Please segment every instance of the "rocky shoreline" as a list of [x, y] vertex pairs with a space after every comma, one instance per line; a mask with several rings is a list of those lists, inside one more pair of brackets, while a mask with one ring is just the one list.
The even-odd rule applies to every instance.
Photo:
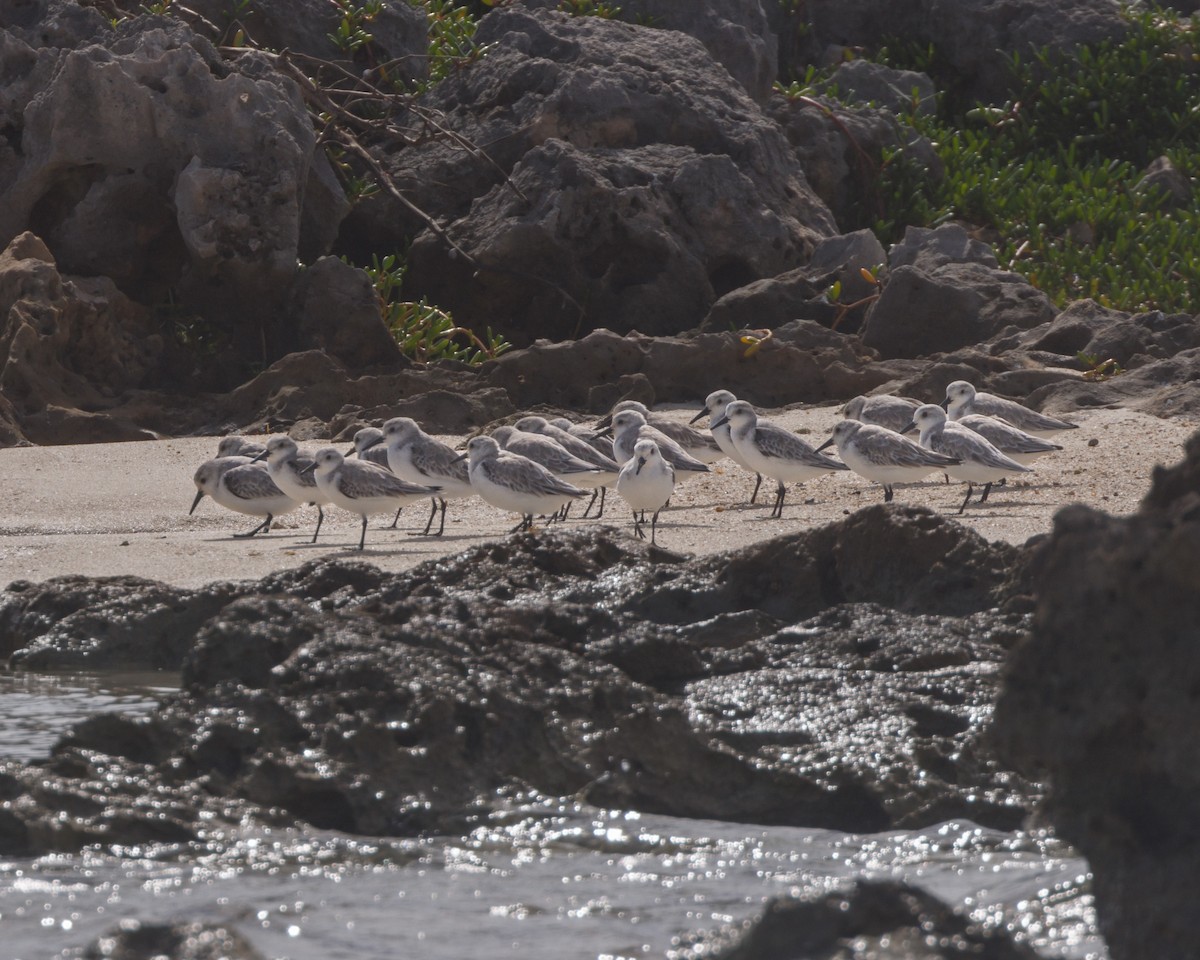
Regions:
[[[1047, 48], [1052, 58], [1128, 31], [1128, 19], [1108, 0], [929, 3], [624, 0], [624, 19], [572, 15], [550, 0], [498, 4], [478, 21], [474, 54], [435, 79], [425, 11], [385, 1], [358, 48], [336, 39], [348, 7], [314, 0], [160, 3], [153, 14], [115, 0], [0, 3], [0, 447], [59, 445], [255, 432], [344, 440], [363, 424], [410, 415], [432, 432], [463, 434], [530, 409], [596, 416], [621, 399], [692, 404], [719, 387], [766, 408], [839, 403], [857, 394], [888, 391], [934, 401], [957, 378], [1057, 414], [1118, 407], [1189, 424], [1200, 415], [1200, 323], [1189, 313], [1120, 311], [1088, 299], [1060, 307], [1025, 277], [1002, 268], [984, 230], [965, 222], [913, 228], [887, 249], [860, 222], [883, 158], [901, 149], [938, 175], [934, 148], [896, 121], [942, 94], [927, 75], [869, 64], [855, 52], [893, 42], [935, 46], [961, 97], [1004, 102], [1010, 56]], [[650, 549], [606, 528], [499, 538], [398, 570], [331, 558], [251, 577], [185, 586], [130, 576], [22, 580], [0, 592], [0, 651], [13, 669], [53, 671], [103, 663], [182, 672], [182, 688], [145, 719], [98, 715], [76, 726], [44, 763], [0, 765], [0, 854], [14, 858], [161, 843], [195, 855], [243, 818], [392, 838], [465, 829], [522, 791], [685, 817], [870, 831], [963, 819], [1007, 830], [1035, 817], [1078, 846], [1094, 867], [1099, 920], [1114, 959], [1191, 957], [1196, 833], [1194, 611], [1200, 448], [1193, 438], [1181, 465], [1158, 469], [1140, 507], [1117, 516], [1066, 503], [1048, 533], [1015, 543], [989, 539], [927, 507], [873, 505], [721, 553]], [[970, 924], [914, 888], [866, 882], [828, 898], [780, 899], [749, 929], [724, 930], [688, 946], [694, 956], [785, 957], [803, 931], [819, 927], [810, 955], [867, 936], [883, 951], [933, 927], [941, 939], [922, 955], [1026, 956], [1026, 948]], [[378, 288], [357, 264], [405, 250], [407, 296], [430, 299], [474, 331], [501, 330], [518, 348], [478, 365], [409, 359], [383, 322]], [[145, 923], [90, 948], [95, 956], [257, 955], [229, 931]], [[836, 62], [838, 96], [783, 94], [773, 81]], [[1192, 183], [1167, 163], [1145, 171], [1187, 205]], [[313, 117], [325, 114], [355, 132], [328, 152]], [[327, 98], [361, 96], [367, 83], [377, 115], [356, 116]], [[297, 64], [319, 62], [348, 85], [322, 88]], [[414, 88], [380, 92], [387, 69]]]

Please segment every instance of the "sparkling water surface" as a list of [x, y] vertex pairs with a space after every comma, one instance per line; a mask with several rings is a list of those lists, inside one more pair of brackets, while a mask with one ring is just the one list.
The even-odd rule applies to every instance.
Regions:
[[[752, 918], [772, 896], [830, 890], [857, 878], [892, 878], [918, 885], [985, 923], [1008, 928], [1046, 957], [1104, 960], [1106, 953], [1095, 926], [1087, 863], [1050, 834], [992, 831], [962, 820], [925, 829], [856, 836], [832, 831], [691, 820], [602, 809], [544, 798], [519, 798], [467, 836], [397, 841], [245, 824], [213, 852], [197, 858], [172, 847], [128, 849], [123, 857], [97, 853], [0, 860], [0, 924], [4, 956], [19, 960], [82, 957], [84, 947], [131, 917], [144, 921], [199, 921], [233, 926], [267, 957], [295, 960], [444, 960], [500, 956], [540, 959], [670, 957], [686, 934]], [[0, 759], [36, 760], [71, 723], [97, 710], [147, 711], [165, 691], [175, 689], [167, 675], [41, 677], [0, 675]]]

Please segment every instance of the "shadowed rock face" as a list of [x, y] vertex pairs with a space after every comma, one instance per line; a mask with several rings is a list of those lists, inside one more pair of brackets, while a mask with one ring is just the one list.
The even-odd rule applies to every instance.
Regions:
[[[254, 582], [178, 592], [141, 582], [108, 581], [94, 610], [83, 604], [82, 581], [20, 586], [0, 602], [0, 629], [16, 664], [76, 665], [134, 656], [140, 634], [145, 665], [180, 651], [182, 691], [143, 721], [102, 714], [78, 725], [44, 766], [0, 769], [0, 795], [17, 801], [0, 821], [0, 851], [74, 849], [82, 843], [194, 839], [202, 808], [308, 822], [320, 827], [381, 836], [453, 830], [488, 810], [498, 792], [521, 790], [673, 815], [868, 831], [962, 817], [1008, 829], [1018, 824], [1033, 789], [1001, 771], [981, 744], [1000, 662], [1024, 624], [1020, 550], [994, 544], [925, 511], [879, 506], [832, 526], [694, 562], [602, 532], [513, 537], [395, 576], [363, 564], [323, 561]], [[162, 802], [152, 818], [133, 806], [150, 789]], [[94, 625], [111, 620], [122, 626], [107, 633]]]
[[1194, 910], [1200, 842], [1196, 821], [1200, 812], [1200, 650], [1195, 641], [1200, 615], [1200, 437], [1191, 438], [1183, 464], [1155, 472], [1152, 488], [1137, 515], [1118, 519], [1079, 505], [1062, 511], [1032, 570], [1040, 593], [1030, 636], [1015, 649], [997, 712], [997, 741], [1009, 763], [1049, 785], [1043, 812], [1062, 836], [1077, 846], [1093, 866], [1098, 917], [1114, 960], [1152, 956], [1179, 959], [1195, 956]]

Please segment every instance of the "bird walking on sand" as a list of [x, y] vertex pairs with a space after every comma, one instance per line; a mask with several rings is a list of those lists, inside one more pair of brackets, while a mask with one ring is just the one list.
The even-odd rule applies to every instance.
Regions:
[[278, 436], [270, 438], [263, 452], [254, 458], [255, 462], [265, 459], [267, 472], [280, 490], [296, 501], [315, 505], [318, 511], [318, 520], [311, 542], [316, 543], [324, 518], [323, 505], [330, 502], [319, 488], [312, 470], [313, 458], [299, 453], [298, 445], [288, 436]]
[[734, 446], [743, 459], [757, 472], [776, 480], [777, 484], [776, 498], [770, 517], [774, 519], [781, 517], [788, 482], [801, 482], [832, 472], [848, 470], [846, 465], [819, 452], [797, 435], [777, 425], [760, 418], [751, 404], [745, 401], [735, 401], [727, 405], [724, 417], [715, 421], [718, 428], [728, 421]]
[[931, 473], [944, 470], [960, 461], [956, 458], [932, 451], [890, 429], [856, 420], [846, 419], [836, 424], [830, 438], [816, 449], [821, 450], [835, 444], [842, 460], [850, 470], [867, 480], [879, 483], [884, 489], [884, 503], [893, 501], [893, 484], [918, 481]]
[[985, 484], [979, 503], [986, 502], [993, 483], [1015, 473], [1030, 472], [1030, 468], [1024, 466], [1002, 453], [980, 434], [947, 419], [946, 412], [938, 404], [927, 404], [919, 407], [908, 430], [919, 429], [921, 446], [957, 459], [959, 463], [946, 467], [945, 472], [952, 478], [968, 483], [967, 495], [957, 511], [961, 515], [970, 501], [975, 483]]
[[690, 456], [706, 464], [714, 463], [727, 455], [719, 445], [711, 434], [705, 434], [690, 425], [652, 411], [642, 402], [634, 400], [625, 400], [617, 403], [608, 416], [599, 421], [599, 427], [607, 426], [616, 415], [624, 411], [634, 411], [642, 415], [647, 424], [661, 432], [680, 446]]
[[258, 526], [249, 531], [232, 535], [238, 538], [248, 538], [269, 530], [275, 517], [299, 508], [301, 503], [285, 494], [272, 480], [265, 465], [243, 456], [232, 456], [208, 460], [198, 468], [194, 476], [197, 493], [189, 511], [189, 517], [206, 495], [227, 509], [247, 515], [266, 518]]
[[614, 440], [614, 459], [622, 465], [632, 458], [635, 445], [639, 439], [651, 439], [656, 442], [664, 459], [675, 468], [677, 483], [700, 474], [710, 472], [708, 465], [693, 457], [679, 444], [656, 428], [648, 424], [642, 414], [635, 410], [622, 410], [614, 416], [610, 426], [601, 430], [601, 434], [611, 432]]
[[520, 514], [523, 520], [510, 533], [531, 529], [535, 514], [554, 514], [567, 503], [586, 495], [586, 491], [561, 479], [541, 464], [527, 457], [503, 450], [492, 436], [476, 436], [467, 443], [467, 452], [459, 457], [469, 461], [469, 474], [473, 489], [486, 502], [500, 509]]
[[1037, 437], [1047, 438], [1067, 430], [1077, 429], [1079, 425], [1040, 413], [1013, 401], [987, 393], [978, 391], [967, 380], [952, 381], [947, 387], [945, 399], [942, 405], [952, 422], [970, 414], [979, 414], [1001, 418], [1020, 430]]
[[884, 427], [898, 432], [911, 422], [913, 413], [921, 405], [920, 401], [909, 398], [890, 395], [866, 396], [859, 395], [847, 402], [840, 411], [844, 418]]
[[994, 417], [976, 414], [968, 414], [953, 422], [957, 423], [981, 435], [1003, 453], [1019, 463], [1027, 466], [1046, 454], [1064, 449], [1063, 447], [1048, 440], [1022, 431], [1003, 420]]
[[359, 550], [364, 550], [368, 517], [372, 514], [388, 512], [437, 493], [439, 488], [409, 483], [379, 465], [366, 461], [346, 458], [334, 448], [323, 448], [314, 455], [313, 469], [319, 490], [334, 504], [350, 512], [360, 514], [362, 521]]
[[383, 444], [389, 466], [396, 475], [412, 483], [438, 486], [440, 491], [432, 500], [432, 508], [423, 535], [429, 535], [434, 517], [440, 510], [439, 528], [435, 536], [443, 536], [448, 499], [465, 499], [473, 495], [466, 465], [454, 448], [426, 433], [411, 417], [394, 417], [385, 422], [379, 442]]
[[600, 472], [593, 478], [594, 485], [592, 497], [584, 511], [583, 517], [587, 518], [598, 497], [601, 502], [595, 519], [600, 519], [603, 515], [605, 494], [608, 487], [615, 483], [620, 467], [610, 455], [604, 453], [590, 442], [536, 415], [530, 415], [520, 419], [513, 425], [518, 431], [540, 435], [554, 441], [575, 457], [589, 463]]
[[659, 514], [670, 499], [674, 490], [675, 474], [674, 468], [662, 456], [656, 442], [649, 439], [641, 439], [635, 444], [634, 455], [622, 468], [616, 480], [616, 491], [630, 506], [634, 514], [635, 535], [645, 540], [645, 534], [642, 528], [646, 511], [653, 511], [651, 521], [651, 543], [656, 544], [656, 527]]
[[[691, 419], [690, 423], [696, 423], [705, 416], [709, 416], [709, 428], [714, 440], [725, 455], [744, 469], [755, 474], [756, 479], [750, 500], [751, 506], [755, 503], [762, 481], [762, 474], [754, 470], [742, 457], [735, 447], [731, 435], [731, 425], [725, 417], [725, 412], [728, 405], [737, 400], [736, 396], [728, 390], [717, 390], [709, 394], [702, 409]], [[720, 426], [714, 426], [720, 420]]]

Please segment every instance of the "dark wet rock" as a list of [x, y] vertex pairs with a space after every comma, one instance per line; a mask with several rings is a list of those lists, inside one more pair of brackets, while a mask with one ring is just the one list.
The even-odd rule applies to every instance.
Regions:
[[443, 221], [449, 236], [469, 260], [382, 195], [359, 206], [353, 222], [356, 241], [380, 250], [398, 246], [406, 231], [413, 236], [408, 281], [414, 291], [451, 310], [459, 322], [502, 329], [519, 344], [544, 336], [575, 336], [598, 327], [668, 334], [695, 327], [714, 299], [738, 286], [806, 263], [816, 241], [835, 232], [829, 212], [809, 188], [783, 135], [697, 41], [680, 32], [510, 6], [496, 9], [481, 21], [475, 40], [494, 44], [488, 56], [449, 77], [424, 96], [422, 104], [445, 115], [444, 125], [471, 142], [487, 145], [491, 164], [447, 141], [413, 147], [395, 156], [392, 171], [420, 208]]
[[126, 919], [112, 930], [102, 935], [83, 951], [84, 960], [263, 960], [263, 955], [232, 927], [201, 922], [155, 923]]
[[1037, 953], [1013, 941], [1005, 931], [989, 928], [967, 918], [930, 893], [897, 881], [864, 880], [832, 893], [773, 898], [750, 924], [732, 924], [711, 933], [689, 936], [675, 955], [682, 960], [804, 960], [821, 957], [868, 957], [879, 960], [948, 960], [967, 956], [995, 960], [1035, 960]]
[[[1023, 815], [1033, 787], [1001, 769], [981, 745], [1000, 661], [1020, 630], [1029, 587], [1018, 548], [987, 544], [965, 528], [925, 511], [879, 506], [834, 525], [718, 557], [689, 560], [602, 531], [509, 537], [395, 576], [358, 562], [320, 561], [264, 579], [187, 591], [135, 582], [104, 582], [101, 602], [82, 606], [84, 580], [19, 590], [1, 609], [17, 652], [47, 668], [75, 665], [85, 641], [123, 651], [140, 636], [146, 661], [162, 666], [168, 651], [181, 651], [182, 690], [147, 719], [101, 715], [77, 725], [44, 768], [7, 768], [16, 817], [0, 836], [11, 848], [67, 848], [73, 842], [115, 842], [127, 832], [171, 842], [198, 834], [198, 809], [252, 808], [271, 820], [296, 818], [322, 828], [388, 836], [454, 829], [488, 810], [488, 798], [514, 788], [672, 815], [869, 831], [963, 817], [1010, 829]], [[163, 786], [163, 815], [132, 827], [127, 779]], [[54, 814], [65, 803], [81, 810], [66, 833]]]
[[1200, 664], [1193, 629], [1200, 615], [1200, 437], [1191, 437], [1183, 463], [1155, 470], [1151, 489], [1137, 514], [1119, 519], [1078, 504], [1061, 511], [1033, 566], [1040, 593], [1030, 635], [1014, 649], [997, 710], [996, 739], [1008, 762], [1049, 785], [1042, 813], [1061, 836], [1076, 846], [1092, 865], [1098, 919], [1114, 960], [1139, 957], [1184, 958], [1195, 953], [1194, 925], [1189, 920], [1198, 889], [1194, 867], [1200, 850], [1195, 818], [1200, 801], [1200, 771], [1193, 760], [1200, 749]]

